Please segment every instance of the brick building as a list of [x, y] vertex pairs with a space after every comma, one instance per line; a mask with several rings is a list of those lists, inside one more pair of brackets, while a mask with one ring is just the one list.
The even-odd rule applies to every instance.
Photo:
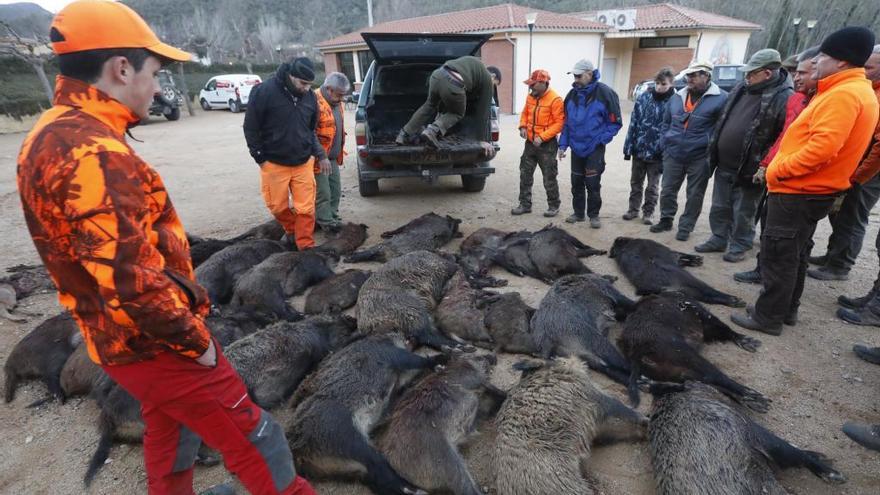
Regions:
[[566, 73], [577, 60], [586, 58], [596, 63], [602, 72], [602, 81], [614, 88], [624, 100], [635, 83], [653, 76], [661, 66], [670, 65], [677, 71], [687, 66], [692, 59], [709, 60], [718, 63], [741, 63], [745, 57], [750, 34], [762, 26], [731, 18], [671, 4], [659, 4], [628, 9], [629, 23], [619, 28], [600, 21], [607, 12], [589, 12], [562, 14], [511, 4], [385, 22], [318, 43], [327, 70], [346, 73], [358, 89], [373, 59], [360, 33], [365, 32], [398, 33], [473, 33], [492, 34], [492, 38], [482, 47], [480, 55], [486, 64], [499, 66], [504, 79], [499, 89], [499, 101], [502, 113], [518, 113], [524, 104], [527, 90], [522, 83], [529, 75], [529, 33], [525, 14], [537, 13], [532, 36], [532, 67], [549, 70], [552, 77], [551, 86], [565, 94], [572, 79]]

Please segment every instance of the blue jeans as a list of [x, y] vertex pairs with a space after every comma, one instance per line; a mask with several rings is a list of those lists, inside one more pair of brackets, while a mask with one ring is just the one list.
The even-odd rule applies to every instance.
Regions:
[[601, 176], [605, 168], [605, 145], [599, 145], [588, 157], [582, 157], [572, 152], [571, 159], [571, 184], [573, 200], [572, 201], [574, 214], [580, 217], [584, 217], [586, 207], [586, 213], [589, 218], [598, 218], [602, 204], [601, 193]]
[[661, 221], [665, 219], [672, 221], [676, 214], [678, 206], [677, 199], [678, 193], [686, 177], [687, 179], [685, 208], [679, 220], [678, 231], [692, 232], [701, 212], [705, 193], [710, 175], [708, 159], [704, 157], [688, 162], [682, 162], [669, 157], [664, 157], [662, 173], [660, 205]]

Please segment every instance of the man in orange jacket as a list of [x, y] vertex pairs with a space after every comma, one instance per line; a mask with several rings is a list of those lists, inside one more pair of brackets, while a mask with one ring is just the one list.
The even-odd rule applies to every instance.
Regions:
[[733, 314], [731, 320], [742, 327], [780, 336], [783, 324], [796, 325], [799, 304], [804, 285], [809, 254], [813, 244], [812, 237], [818, 221], [828, 214], [836, 198], [850, 187], [850, 181], [871, 139], [880, 114], [880, 106], [865, 75], [864, 65], [871, 54], [876, 39], [869, 29], [858, 27], [846, 27], [826, 37], [815, 60], [814, 79], [818, 80], [818, 93], [784, 134], [777, 153], [765, 172], [768, 192], [766, 225], [762, 233], [761, 262], [763, 289], [754, 306], [747, 308], [746, 314]]
[[[191, 55], [161, 42], [138, 14], [122, 3], [99, 0], [81, 0], [70, 3], [54, 17], [49, 36], [60, 67], [53, 108], [44, 113], [24, 141], [18, 160], [17, 181], [26, 222], [37, 250], [58, 289], [60, 303], [70, 311], [81, 329], [90, 359], [140, 402], [145, 425], [144, 454], [149, 494], [192, 494], [193, 462], [201, 440], [222, 453], [227, 468], [254, 494], [314, 494], [307, 481], [295, 475], [291, 453], [279, 423], [249, 399], [245, 385], [214, 342], [204, 320], [210, 305], [205, 290], [195, 282], [186, 235], [159, 174], [137, 155], [125, 140], [126, 130], [147, 117], [153, 97], [159, 90], [156, 75], [164, 62], [188, 60]], [[226, 486], [211, 493], [230, 493], [232, 487]]]
[[520, 135], [526, 141], [520, 164], [520, 182], [519, 205], [510, 211], [512, 215], [521, 215], [531, 212], [533, 179], [535, 168], [540, 167], [547, 196], [548, 208], [544, 213], [545, 218], [557, 216], [560, 205], [560, 199], [557, 178], [557, 161], [556, 156], [558, 148], [557, 136], [561, 131], [564, 124], [564, 108], [563, 99], [549, 87], [550, 75], [546, 70], [534, 70], [529, 79], [523, 82], [530, 88], [526, 103], [521, 115], [519, 127]]
[[315, 209], [317, 225], [325, 231], [337, 231], [341, 226], [341, 219], [338, 214], [341, 192], [340, 168], [343, 164], [345, 153], [345, 140], [344, 112], [341, 104], [345, 95], [349, 92], [351, 86], [347, 76], [338, 72], [330, 72], [326, 77], [321, 87], [316, 93], [318, 101], [319, 113], [316, 131], [317, 138], [327, 155], [327, 161], [325, 170], [315, 170], [317, 189]]
[[[869, 214], [880, 198], [880, 156], [880, 143], [875, 137], [871, 146], [851, 179], [852, 186], [841, 203], [839, 210], [829, 215], [832, 230], [825, 254], [810, 258], [810, 262], [820, 267], [808, 270], [807, 275], [812, 278], [823, 280], [847, 280], [861, 250], [868, 223]], [[880, 45], [875, 45], [874, 51], [865, 66], [866, 76], [872, 83], [875, 93], [880, 102]], [[880, 124], [874, 133], [880, 136]]]

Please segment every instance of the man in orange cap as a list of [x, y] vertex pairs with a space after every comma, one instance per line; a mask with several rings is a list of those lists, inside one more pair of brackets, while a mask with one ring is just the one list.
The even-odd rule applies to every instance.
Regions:
[[[140, 403], [145, 424], [144, 453], [149, 494], [191, 494], [194, 458], [201, 440], [221, 452], [227, 467], [252, 494], [314, 494], [307, 481], [295, 475], [291, 454], [279, 424], [249, 399], [245, 386], [214, 341], [204, 321], [210, 306], [204, 289], [195, 282], [185, 232], [158, 173], [139, 157], [124, 139], [127, 129], [147, 117], [153, 96], [159, 89], [155, 75], [164, 62], [188, 60], [191, 55], [161, 42], [138, 14], [122, 3], [96, 0], [74, 1], [58, 13], [51, 24], [50, 39], [60, 67], [53, 107], [43, 114], [24, 142], [18, 160], [18, 186], [27, 224], [37, 250], [58, 289], [60, 302], [72, 313], [81, 330], [90, 358]], [[230, 493], [232, 488], [225, 484], [212, 493]]]
[[535, 168], [540, 167], [547, 196], [548, 208], [544, 213], [545, 218], [557, 216], [560, 205], [560, 200], [557, 179], [557, 165], [556, 154], [558, 150], [557, 135], [561, 132], [564, 122], [563, 100], [556, 92], [549, 88], [550, 74], [545, 70], [538, 69], [534, 71], [529, 79], [523, 82], [530, 88], [526, 103], [521, 115], [519, 127], [520, 135], [526, 141], [520, 164], [520, 182], [519, 205], [510, 211], [512, 215], [521, 215], [531, 212], [532, 202], [531, 192]]

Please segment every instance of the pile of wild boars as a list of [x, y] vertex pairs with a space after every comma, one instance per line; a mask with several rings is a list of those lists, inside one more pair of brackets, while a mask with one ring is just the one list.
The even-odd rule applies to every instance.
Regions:
[[[712, 288], [683, 267], [701, 266], [703, 257], [674, 251], [653, 241], [620, 237], [609, 247], [551, 224], [537, 231], [506, 231], [485, 227], [462, 233], [460, 219], [431, 212], [383, 234], [369, 245], [367, 225], [349, 223], [309, 250], [299, 251], [283, 240], [284, 232], [274, 219], [227, 240], [190, 236], [195, 275], [212, 303], [205, 323], [256, 403], [281, 419], [298, 473], [320, 485], [324, 481], [356, 483], [377, 494], [517, 495], [619, 493], [594, 467], [593, 452], [612, 442], [628, 442], [644, 453], [643, 471], [653, 470], [655, 491], [666, 494], [787, 493], [774, 476], [782, 468], [805, 468], [829, 483], [845, 481], [823, 454], [797, 448], [761, 425], [773, 402], [761, 383], [751, 383], [702, 352], [707, 345], [745, 360], [762, 359], [761, 341], [734, 330], [713, 313], [712, 305], [741, 306], [740, 298]], [[63, 312], [40, 323], [15, 346], [5, 363], [7, 403], [26, 380], [43, 382], [24, 404], [43, 408], [79, 395], [94, 399], [96, 407], [77, 409], [82, 414], [92, 410], [96, 431], [81, 473], [86, 484], [105, 476], [102, 469], [117, 443], [141, 442], [144, 427], [139, 404], [93, 362], [72, 316]], [[185, 442], [199, 465], [217, 465], [219, 456], [194, 436]], [[32, 268], [17, 279], [42, 288], [50, 279]], [[540, 294], [507, 286], [510, 275], [529, 278]], [[593, 259], [608, 252], [620, 273], [606, 273]], [[449, 243], [463, 237], [457, 250]]]

